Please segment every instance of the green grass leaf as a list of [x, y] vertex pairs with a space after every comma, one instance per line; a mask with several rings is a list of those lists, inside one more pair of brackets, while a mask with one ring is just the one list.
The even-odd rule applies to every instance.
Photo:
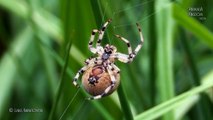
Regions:
[[[157, 4], [159, 4], [157, 8], [155, 8], [160, 10], [161, 11], [156, 14], [156, 19], [158, 20], [156, 24], [157, 26], [157, 36], [158, 34], [157, 43], [157, 86], [157, 90], [159, 93], [159, 101], [157, 102], [162, 102], [167, 100], [173, 97], [174, 95], [174, 88], [173, 69], [173, 65], [172, 67], [173, 61], [172, 57], [173, 59], [172, 53], [173, 55], [173, 46], [172, 42], [173, 42], [174, 23], [172, 19], [172, 13], [171, 15], [172, 9], [172, 5], [171, 3], [161, 4], [163, 3], [159, 3], [163, 1], [158, 1]], [[174, 113], [172, 112], [170, 112], [163, 117], [164, 120], [173, 120], [174, 118]]]
[[177, 109], [180, 105], [184, 105], [185, 103], [184, 101], [188, 99], [193, 96], [205, 91], [206, 90], [212, 87], [213, 87], [213, 71], [212, 71], [202, 79], [204, 80], [202, 81], [208, 81], [206, 83], [196, 87], [175, 97], [150, 109], [136, 116], [135, 115], [135, 120], [149, 120], [156, 119], [166, 113], [172, 110], [173, 110]]

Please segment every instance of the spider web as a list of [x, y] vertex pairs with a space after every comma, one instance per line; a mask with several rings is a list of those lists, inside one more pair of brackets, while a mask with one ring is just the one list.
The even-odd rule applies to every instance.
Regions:
[[[127, 2], [125, 4], [124, 2], [126, 1], [120, 0], [120, 3], [122, 3], [119, 8], [117, 8], [115, 6], [113, 2], [115, 2], [115, 0], [97, 0], [102, 16], [101, 21], [103, 22], [102, 23], [101, 27], [109, 18], [106, 18], [106, 16], [110, 16], [110, 17], [113, 21], [111, 26], [114, 32], [123, 35], [125, 35], [126, 38], [129, 38], [136, 35], [133, 35], [133, 34], [138, 32], [135, 24], [138, 23], [143, 27], [149, 20], [154, 15], [161, 11], [163, 9], [156, 9], [156, 7], [153, 13], [146, 14], [148, 13], [147, 8], [154, 0], [151, 0], [143, 2], [139, 1], [132, 4]], [[81, 84], [74, 96], [73, 96], [63, 112], [60, 117], [59, 120], [61, 120], [68, 109], [73, 102], [79, 92], [79, 89], [83, 88]], [[106, 34], [108, 38], [108, 42], [111, 44], [114, 43], [113, 36], [114, 33], [107, 32], [104, 34]], [[76, 111], [78, 112], [82, 109], [85, 103], [88, 102], [85, 96], [85, 98], [80, 105], [79, 109]], [[166, 4], [164, 2], [165, 7], [167, 7], [173, 2]], [[123, 8], [120, 8], [121, 7], [125, 5], [127, 7]]]
[[[148, 11], [148, 7], [156, 0], [149, 0], [145, 1], [135, 0], [137, 2], [127, 2], [123, 0], [120, 0], [121, 5], [116, 5], [117, 1], [113, 0], [98, 0], [99, 7], [102, 14], [102, 24], [103, 24], [110, 18], [114, 21], [111, 23], [109, 23], [113, 25], [109, 25], [109, 29], [111, 27], [113, 31], [114, 32], [106, 32], [106, 34], [108, 38], [108, 43], [110, 43], [111, 44], [116, 42], [118, 40], [113, 40], [116, 39], [113, 34], [119, 34], [124, 37], [131, 41], [129, 43], [138, 44], [137, 41], [133, 40], [134, 39], [138, 39], [138, 34], [134, 34], [138, 32], [136, 27], [136, 23], [139, 23], [142, 28], [142, 32], [145, 25], [146, 28], [147, 24], [152, 17], [153, 16], [162, 10], [162, 6], [159, 10], [159, 8], [153, 8], [155, 9], [153, 13], [149, 13]], [[163, 4], [165, 8], [169, 6], [172, 2], [168, 3], [165, 3]], [[105, 17], [108, 16], [109, 16], [109, 18]], [[131, 40], [132, 38], [132, 42]]]

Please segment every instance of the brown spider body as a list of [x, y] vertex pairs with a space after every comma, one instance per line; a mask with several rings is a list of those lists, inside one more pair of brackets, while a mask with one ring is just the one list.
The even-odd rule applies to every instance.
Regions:
[[[101, 65], [96, 65], [96, 66], [88, 68], [88, 70], [86, 70], [82, 77], [82, 84], [84, 88], [90, 95], [94, 96], [102, 94], [109, 85], [110, 87], [111, 81], [111, 79], [109, 74], [105, 68]], [[113, 72], [113, 76], [115, 77], [116, 81], [115, 85], [105, 96], [109, 95], [115, 91], [119, 85], [120, 81], [120, 74], [116, 72]]]

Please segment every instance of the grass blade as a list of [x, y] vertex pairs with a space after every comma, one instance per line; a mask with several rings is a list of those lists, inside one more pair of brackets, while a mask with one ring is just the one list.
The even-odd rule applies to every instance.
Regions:
[[177, 108], [177, 107], [181, 105], [181, 103], [190, 97], [205, 91], [205, 90], [210, 88], [213, 87], [213, 71], [212, 71], [202, 79], [204, 80], [202, 81], [208, 81], [208, 83], [203, 84], [192, 89], [171, 99], [165, 102], [160, 104], [160, 105], [155, 106], [155, 107], [140, 114], [135, 117], [135, 120], [149, 120], [156, 119], [166, 113]]
[[125, 94], [123, 88], [122, 83], [121, 83], [117, 91], [118, 93], [120, 104], [123, 111], [124, 115], [126, 119], [127, 120], [133, 120], [133, 116], [131, 110], [131, 109], [128, 102]]
[[64, 30], [64, 38], [66, 42], [65, 43], [65, 44], [68, 43], [68, 46], [64, 48], [68, 48], [66, 49], [65, 50], [65, 58], [64, 60], [65, 62], [62, 70], [60, 82], [58, 91], [57, 92], [55, 99], [53, 103], [53, 105], [48, 119], [51, 120], [54, 118], [54, 115], [56, 111], [56, 108], [58, 104], [60, 97], [62, 94], [62, 90], [65, 83], [65, 81], [66, 71], [68, 66], [69, 56], [71, 48], [72, 43], [72, 39], [70, 39], [70, 34], [69, 36], [70, 27], [69, 29], [70, 23], [70, 21], [71, 19], [68, 13], [70, 12], [71, 6], [70, 8], [71, 3], [70, 0], [65, 1], [67, 2], [66, 4], [66, 8], [64, 12], [66, 16], [65, 15]]
[[[174, 96], [174, 92], [173, 73], [173, 68], [172, 64], [173, 60], [172, 57], [173, 47], [172, 45], [174, 25], [172, 18], [171, 13], [172, 8], [171, 3], [163, 4], [159, 3], [163, 1], [159, 1], [155, 3], [158, 4], [159, 4], [157, 9], [162, 11], [156, 14], [156, 19], [158, 20], [156, 24], [157, 24], [157, 33], [158, 37], [157, 44], [157, 82], [159, 94], [159, 101], [162, 102], [172, 98]], [[172, 120], [174, 119], [174, 115], [173, 112], [171, 112], [169, 113], [162, 118], [165, 120]]]
[[64, 79], [65, 77], [66, 71], [68, 64], [69, 56], [69, 52], [71, 48], [71, 43], [72, 45], [71, 39], [68, 45], [68, 50], [65, 51], [67, 51], [65, 55], [66, 55], [65, 60], [63, 61], [65, 61], [62, 71], [60, 81], [59, 87], [57, 91], [57, 93], [55, 99], [53, 103], [53, 108], [52, 106], [51, 112], [48, 119], [51, 120], [53, 119], [55, 111], [56, 111], [57, 103], [58, 105], [59, 100], [63, 87], [64, 82], [62, 82], [66, 79]]

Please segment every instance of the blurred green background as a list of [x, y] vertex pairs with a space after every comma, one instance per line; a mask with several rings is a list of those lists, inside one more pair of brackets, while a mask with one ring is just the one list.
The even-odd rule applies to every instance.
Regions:
[[[169, 120], [213, 120], [213, 114], [213, 21], [213, 0], [115, 0], [26, 0], [0, 0], [0, 111], [0, 119], [5, 120], [40, 120], [44, 119], [55, 120], [63, 119], [84, 120], [98, 120], [102, 119], [109, 120], [131, 119], [144, 120], [156, 119]], [[116, 62], [117, 66], [121, 69], [121, 84], [117, 91], [113, 94], [100, 100], [89, 101], [84, 99], [88, 97], [83, 89], [77, 89], [72, 84], [72, 80], [77, 71], [83, 66], [83, 61], [93, 55], [88, 49], [89, 39], [92, 29], [99, 29], [111, 17], [113, 21], [109, 26], [104, 37], [102, 45], [109, 43], [114, 45], [123, 53], [127, 53], [127, 48], [125, 44], [113, 36], [113, 34], [118, 34], [128, 39], [134, 49], [139, 42], [139, 35], [135, 23], [138, 22], [142, 28], [144, 39], [144, 45], [132, 63], [127, 64]]]

